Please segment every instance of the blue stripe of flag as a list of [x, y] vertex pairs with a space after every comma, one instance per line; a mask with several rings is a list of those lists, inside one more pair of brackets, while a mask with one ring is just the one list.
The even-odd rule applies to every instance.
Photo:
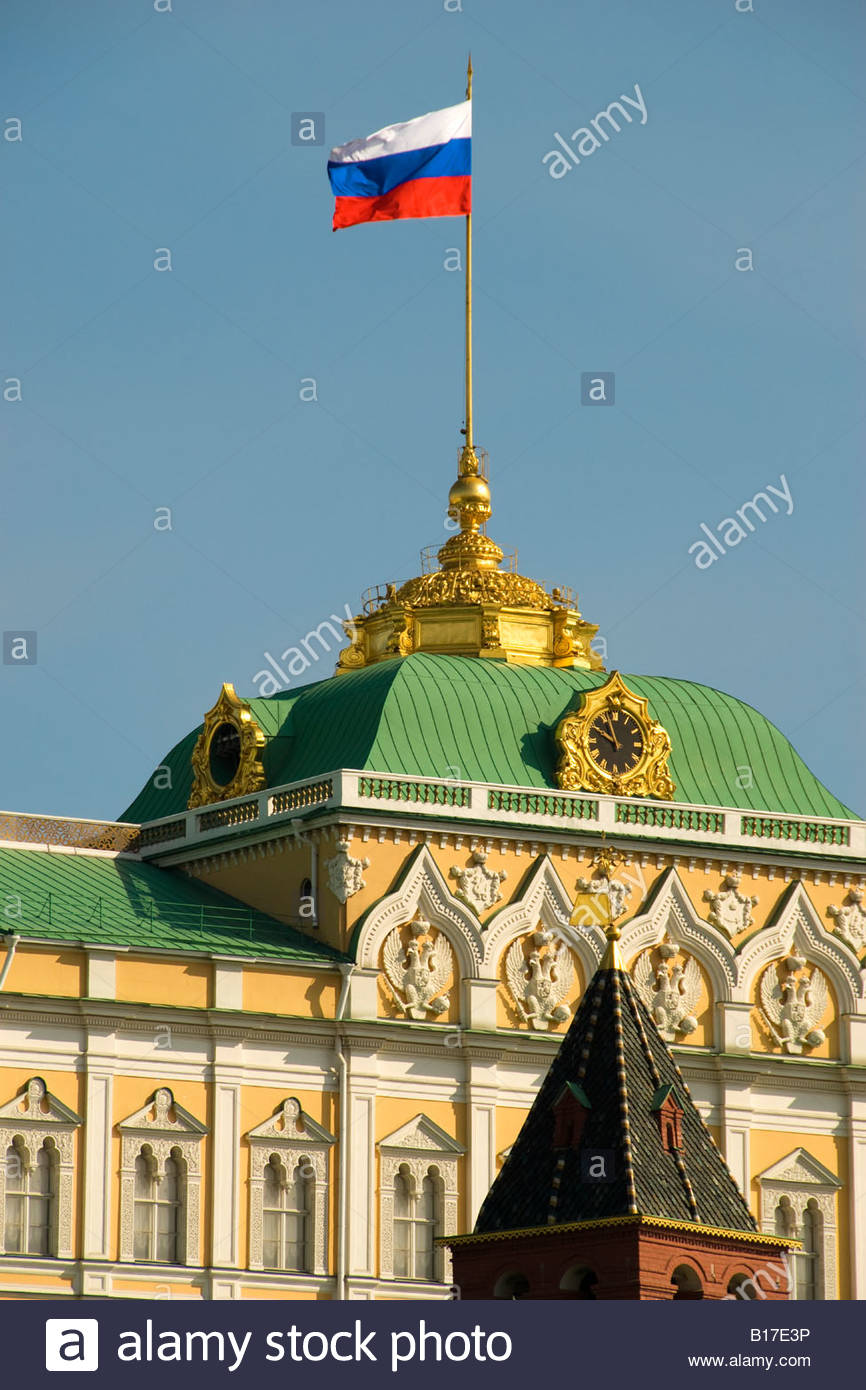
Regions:
[[471, 174], [471, 138], [451, 140], [445, 144], [383, 156], [370, 160], [344, 163], [328, 162], [328, 171], [332, 190], [336, 196], [375, 197], [383, 195], [400, 185], [415, 179]]

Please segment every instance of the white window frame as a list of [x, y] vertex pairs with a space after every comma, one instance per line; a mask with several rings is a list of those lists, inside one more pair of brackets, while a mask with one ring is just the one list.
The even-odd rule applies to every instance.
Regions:
[[[186, 1165], [178, 1146], [173, 1146], [163, 1163], [162, 1172], [148, 1142], [141, 1146], [133, 1165], [137, 1169], [139, 1160], [143, 1158], [147, 1165], [151, 1187], [148, 1197], [142, 1198], [137, 1191], [137, 1171], [133, 1196], [133, 1242], [134, 1258], [137, 1263], [156, 1263], [174, 1265], [182, 1264], [184, 1251], [184, 1214], [186, 1206]], [[171, 1205], [176, 1211], [174, 1259], [165, 1259], [159, 1256], [159, 1211]], [[137, 1226], [137, 1213], [142, 1206], [148, 1209], [148, 1254], [135, 1256], [135, 1241]], [[169, 1204], [162, 1195], [163, 1189], [162, 1185], [167, 1175], [166, 1164], [172, 1160], [178, 1169], [176, 1199]]]
[[308, 1192], [306, 1237], [306, 1271], [276, 1270], [266, 1272], [288, 1276], [328, 1276], [329, 1152], [336, 1138], [305, 1112], [296, 1097], [287, 1097], [270, 1117], [248, 1132], [247, 1139], [250, 1146], [249, 1269], [264, 1271], [264, 1194], [266, 1169], [274, 1154], [289, 1177], [301, 1166], [310, 1185]]
[[[19, 1136], [6, 1149], [4, 1155], [6, 1167], [6, 1208], [3, 1237], [5, 1243], [5, 1227], [10, 1201], [17, 1200], [21, 1203], [21, 1233], [23, 1248], [8, 1250], [9, 1254], [41, 1258], [50, 1257], [55, 1246], [58, 1155], [51, 1138], [46, 1139], [33, 1154], [33, 1163], [28, 1162], [26, 1150]], [[47, 1202], [48, 1213], [46, 1251], [31, 1249], [32, 1209], [37, 1202]], [[39, 1170], [39, 1154], [47, 1154], [48, 1182], [48, 1192], [34, 1190], [32, 1186], [33, 1174]], [[20, 1186], [10, 1186], [9, 1156], [10, 1152], [18, 1159], [20, 1170]]]
[[41, 1077], [30, 1077], [20, 1093], [0, 1107], [0, 1251], [5, 1232], [6, 1174], [5, 1152], [17, 1141], [27, 1167], [32, 1167], [47, 1138], [51, 1140], [56, 1157], [54, 1163], [54, 1194], [49, 1255], [28, 1255], [22, 1252], [10, 1252], [6, 1258], [39, 1259], [53, 1258], [70, 1259], [74, 1257], [72, 1242], [74, 1131], [84, 1121], [49, 1092]]
[[[415, 1173], [404, 1163], [399, 1166], [394, 1176], [394, 1210], [392, 1218], [394, 1235], [393, 1245], [394, 1251], [393, 1260], [396, 1267], [398, 1242], [396, 1238], [400, 1226], [405, 1227], [407, 1238], [407, 1261], [410, 1272], [402, 1273], [394, 1272], [394, 1277], [401, 1280], [420, 1280], [424, 1282], [435, 1282], [437, 1277], [438, 1251], [434, 1243], [436, 1237], [442, 1233], [443, 1182], [437, 1165], [431, 1163], [425, 1172], [421, 1170]], [[428, 1274], [419, 1274], [416, 1269], [418, 1258], [417, 1238], [419, 1226], [431, 1226], [431, 1259], [432, 1271]], [[433, 1214], [431, 1219], [418, 1215], [417, 1211], [423, 1192], [423, 1183], [431, 1181], [433, 1198]], [[401, 1181], [406, 1183], [409, 1208], [408, 1216], [397, 1215], [397, 1184]]]
[[[394, 1204], [396, 1175], [404, 1165], [411, 1176], [414, 1193], [419, 1192], [424, 1178], [430, 1174], [439, 1186], [434, 1239], [457, 1233], [458, 1191], [458, 1161], [465, 1151], [454, 1139], [426, 1116], [420, 1114], [379, 1143], [380, 1278], [418, 1284], [416, 1279], [405, 1280], [394, 1273]], [[434, 1244], [434, 1273], [430, 1283], [449, 1283], [451, 1278], [450, 1251]]]
[[149, 1146], [155, 1166], [155, 1175], [158, 1180], [165, 1174], [165, 1163], [175, 1149], [179, 1151], [184, 1170], [176, 1266], [197, 1266], [201, 1264], [201, 1141], [208, 1131], [205, 1126], [176, 1102], [170, 1089], [163, 1087], [156, 1090], [144, 1107], [118, 1125], [121, 1141], [120, 1260], [125, 1263], [164, 1264], [159, 1261], [137, 1261], [134, 1252], [135, 1164], [144, 1146]]
[[[822, 1217], [819, 1247], [816, 1251], [815, 1301], [829, 1301], [838, 1299], [836, 1194], [842, 1186], [840, 1180], [803, 1148], [798, 1148], [758, 1176], [761, 1195], [761, 1230], [768, 1233], [775, 1233], [775, 1214], [782, 1197], [788, 1197], [795, 1222], [794, 1238], [801, 1239], [804, 1212], [813, 1198]], [[804, 1258], [795, 1251], [788, 1257], [794, 1261]], [[789, 1296], [795, 1297], [796, 1283]]]

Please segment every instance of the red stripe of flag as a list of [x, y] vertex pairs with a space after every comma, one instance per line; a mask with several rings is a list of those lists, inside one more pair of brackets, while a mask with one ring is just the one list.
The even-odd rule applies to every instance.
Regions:
[[366, 222], [412, 218], [462, 215], [471, 212], [471, 175], [458, 175], [416, 179], [397, 186], [383, 196], [366, 198], [340, 196], [336, 198], [333, 223], [334, 230]]

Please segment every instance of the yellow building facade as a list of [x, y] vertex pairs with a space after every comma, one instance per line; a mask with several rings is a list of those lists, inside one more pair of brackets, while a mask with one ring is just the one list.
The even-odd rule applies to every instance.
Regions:
[[315, 685], [244, 700], [226, 686], [204, 719], [164, 760], [118, 823], [7, 815], [0, 818], [0, 1229], [2, 1297], [393, 1299], [455, 1297], [441, 1236], [469, 1230], [605, 949], [604, 923], [618, 921], [624, 960], [761, 1229], [802, 1239], [794, 1277], [799, 1298], [866, 1298], [866, 825], [831, 796], [771, 724], [738, 700], [694, 683], [605, 672], [571, 593], [545, 591], [502, 565], [502, 553], [484, 533], [490, 490], [473, 450], [464, 450], [450, 504], [461, 528], [439, 554], [439, 569], [375, 593], [353, 624], [335, 676]]

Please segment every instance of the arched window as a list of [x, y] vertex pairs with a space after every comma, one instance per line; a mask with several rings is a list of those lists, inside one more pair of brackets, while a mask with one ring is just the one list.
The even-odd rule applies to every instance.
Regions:
[[759, 1298], [759, 1289], [754, 1278], [745, 1273], [738, 1273], [731, 1277], [727, 1286], [727, 1294], [746, 1300], [753, 1300]]
[[262, 1255], [264, 1268], [300, 1272], [308, 1272], [309, 1244], [308, 1236], [311, 1186], [313, 1181], [313, 1169], [309, 1158], [301, 1158], [289, 1177], [277, 1154], [272, 1154], [265, 1166], [263, 1201], [263, 1242]]
[[310, 878], [304, 878], [300, 884], [298, 896], [298, 914], [304, 924], [313, 926], [317, 925], [316, 905], [313, 893], [313, 886]]
[[810, 1199], [803, 1211], [800, 1238], [802, 1242], [802, 1251], [796, 1255], [796, 1268], [797, 1272], [795, 1297], [800, 1300], [817, 1300], [821, 1254], [823, 1242], [821, 1212], [815, 1199]]
[[582, 1265], [570, 1267], [561, 1280], [559, 1287], [561, 1291], [576, 1299], [583, 1300], [594, 1300], [598, 1297], [595, 1291], [598, 1280], [595, 1270]]
[[502, 1275], [496, 1282], [493, 1293], [493, 1298], [514, 1300], [526, 1297], [530, 1287], [529, 1281], [525, 1275], [519, 1272], [512, 1271]]
[[20, 1139], [16, 1138], [6, 1151], [5, 1184], [6, 1188], [5, 1211], [4, 1250], [7, 1254], [15, 1253], [46, 1257], [53, 1253], [54, 1239], [53, 1235], [56, 1195], [56, 1156], [51, 1140], [46, 1140], [38, 1150], [33, 1165], [28, 1167], [26, 1152]]
[[438, 1196], [435, 1170], [429, 1169], [416, 1190], [408, 1165], [402, 1164], [394, 1177], [394, 1275], [398, 1278], [434, 1280], [434, 1237], [438, 1214]]
[[695, 1269], [688, 1265], [680, 1265], [675, 1269], [671, 1278], [671, 1282], [676, 1288], [673, 1301], [699, 1300], [704, 1298], [704, 1292], [700, 1277]]
[[793, 1209], [790, 1198], [786, 1196], [782, 1196], [775, 1210], [774, 1219], [775, 1233], [780, 1236], [795, 1237], [796, 1233], [796, 1215]]
[[181, 1262], [180, 1235], [182, 1227], [183, 1185], [184, 1173], [179, 1152], [174, 1149], [166, 1159], [163, 1173], [159, 1173], [157, 1162], [149, 1145], [144, 1145], [136, 1158], [133, 1201], [134, 1221], [133, 1259], [141, 1261], [175, 1264]]

